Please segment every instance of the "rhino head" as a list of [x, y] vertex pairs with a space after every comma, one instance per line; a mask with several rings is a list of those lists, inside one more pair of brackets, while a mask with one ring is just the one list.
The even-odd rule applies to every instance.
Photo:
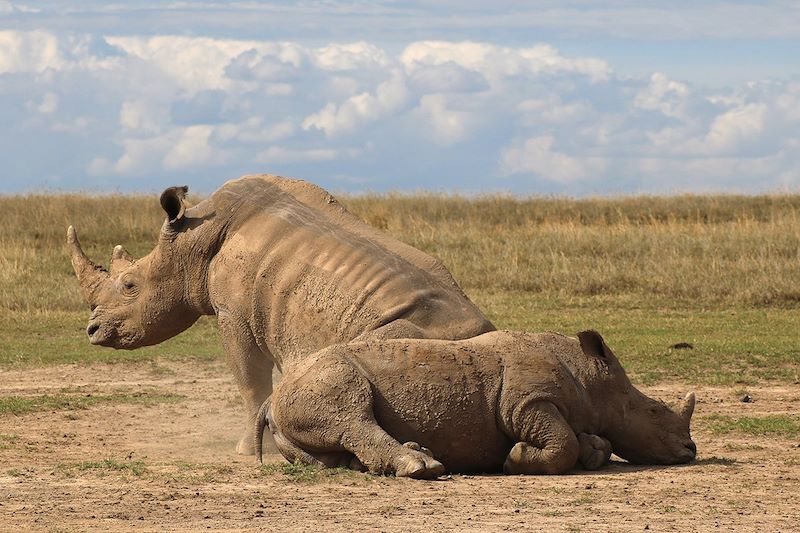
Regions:
[[586, 331], [578, 334], [581, 347], [585, 355], [593, 361], [599, 370], [592, 381], [589, 390], [600, 416], [603, 428], [602, 435], [611, 442], [613, 453], [630, 462], [640, 464], [676, 464], [689, 462], [696, 457], [696, 446], [690, 436], [690, 422], [695, 404], [695, 395], [692, 391], [686, 395], [682, 403], [674, 410], [661, 402], [646, 396], [632, 385], [618, 360], [600, 335], [593, 331]]
[[166, 214], [158, 244], [147, 256], [136, 260], [119, 245], [113, 249], [109, 270], [92, 262], [83, 251], [74, 228], [70, 226], [67, 231], [67, 242], [73, 267], [84, 298], [92, 310], [86, 331], [92, 344], [122, 349], [131, 349], [159, 343], [183, 331], [193, 324], [201, 314], [193, 303], [189, 290], [197, 285], [198, 272], [187, 264], [185, 253], [181, 253], [181, 238], [187, 226], [185, 218], [187, 187], [171, 187], [161, 195], [160, 202]]

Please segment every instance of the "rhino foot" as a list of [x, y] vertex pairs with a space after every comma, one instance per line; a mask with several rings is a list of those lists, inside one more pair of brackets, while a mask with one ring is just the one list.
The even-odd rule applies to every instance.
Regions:
[[608, 462], [612, 451], [610, 442], [606, 439], [597, 435], [581, 433], [578, 435], [579, 449], [579, 461], [586, 470], [594, 470], [598, 469]]
[[445, 468], [443, 464], [433, 458], [432, 453], [429, 449], [425, 448], [414, 442], [407, 442], [402, 446], [408, 450], [400, 454], [395, 463], [395, 475], [398, 477], [408, 477], [418, 479], [434, 479], [444, 474]]
[[352, 458], [347, 466], [349, 469], [361, 472], [365, 472], [368, 470], [363, 464], [356, 456], [352, 456]]
[[433, 452], [429, 449], [418, 444], [417, 442], [410, 441], [403, 444], [403, 446], [411, 449], [417, 451], [419, 451], [432, 458], [434, 457]]
[[[238, 455], [251, 456], [256, 454], [256, 433], [255, 429], [247, 429], [242, 435], [236, 446], [236, 452]], [[263, 453], [275, 453], [277, 450], [274, 442], [274, 438], [271, 432], [267, 431], [262, 433], [261, 437], [262, 443], [262, 449]], [[255, 424], [250, 425], [255, 426]]]
[[503, 466], [504, 473], [516, 475], [521, 474], [546, 474], [551, 475], [565, 473], [574, 466], [578, 458], [577, 440], [572, 435], [575, 442], [564, 443], [563, 448], [560, 442], [540, 448], [527, 442], [517, 442], [508, 454]]
[[252, 431], [246, 431], [239, 441], [236, 446], [236, 453], [239, 455], [250, 456], [255, 455], [255, 449], [254, 442], [255, 436]]

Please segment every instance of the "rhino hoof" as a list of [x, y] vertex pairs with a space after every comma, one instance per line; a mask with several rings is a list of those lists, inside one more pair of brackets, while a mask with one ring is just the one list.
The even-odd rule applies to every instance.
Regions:
[[405, 443], [404, 446], [410, 450], [408, 454], [404, 454], [398, 459], [394, 474], [398, 477], [408, 477], [418, 479], [434, 479], [444, 474], [446, 469], [443, 464], [433, 458], [430, 454], [430, 450], [425, 450], [429, 453], [424, 453], [418, 443]]
[[579, 459], [581, 463], [586, 470], [597, 470], [607, 463], [612, 452], [611, 443], [606, 439], [596, 435], [584, 433], [580, 433], [578, 436], [580, 450]]
[[245, 433], [245, 435], [241, 438], [237, 444], [236, 449], [236, 453], [239, 455], [250, 456], [255, 455], [254, 435], [251, 433]]
[[410, 441], [403, 444], [403, 446], [411, 449], [417, 451], [419, 451], [432, 458], [434, 457], [433, 453], [431, 450], [412, 441]]
[[604, 453], [600, 450], [594, 450], [586, 457], [582, 458], [582, 464], [586, 470], [596, 470], [602, 467], [606, 463], [606, 459]]
[[367, 468], [363, 464], [357, 457], [353, 456], [348, 465], [348, 468], [352, 470], [362, 472], [366, 472]]

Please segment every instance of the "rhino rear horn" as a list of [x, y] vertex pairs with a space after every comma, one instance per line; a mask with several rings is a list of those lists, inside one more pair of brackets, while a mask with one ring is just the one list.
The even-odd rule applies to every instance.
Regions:
[[77, 234], [73, 226], [69, 226], [67, 233], [67, 245], [70, 252], [72, 265], [79, 282], [84, 298], [90, 306], [95, 306], [100, 292], [105, 281], [109, 278], [109, 274], [107, 270], [91, 261], [82, 250]]
[[694, 392], [689, 392], [685, 397], [680, 407], [679, 414], [688, 424], [695, 408], [696, 400], [696, 396]]
[[124, 249], [121, 245], [118, 245], [113, 248], [111, 259], [111, 264], [110, 268], [111, 272], [115, 272], [132, 264], [136, 259]]

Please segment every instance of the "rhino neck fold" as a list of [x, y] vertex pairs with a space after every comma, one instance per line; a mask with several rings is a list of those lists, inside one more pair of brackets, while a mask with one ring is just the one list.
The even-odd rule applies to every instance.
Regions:
[[167, 240], [162, 241], [162, 260], [175, 263], [172, 270], [180, 272], [183, 283], [183, 299], [190, 311], [202, 315], [215, 315], [209, 291], [209, 270], [225, 240], [230, 221], [219, 219], [205, 201], [186, 211], [186, 220], [181, 231]]
[[579, 421], [580, 431], [602, 435], [617, 424], [617, 420], [620, 416], [619, 412], [622, 407], [617, 399], [620, 395], [615, 391], [608, 390], [613, 386], [609, 381], [608, 377], [593, 366], [587, 366], [585, 357], [581, 352], [574, 361], [571, 357], [560, 357], [561, 361], [569, 370], [576, 384], [576, 388], [580, 391], [579, 400], [583, 405], [576, 406], [576, 413], [583, 413], [583, 418]]

